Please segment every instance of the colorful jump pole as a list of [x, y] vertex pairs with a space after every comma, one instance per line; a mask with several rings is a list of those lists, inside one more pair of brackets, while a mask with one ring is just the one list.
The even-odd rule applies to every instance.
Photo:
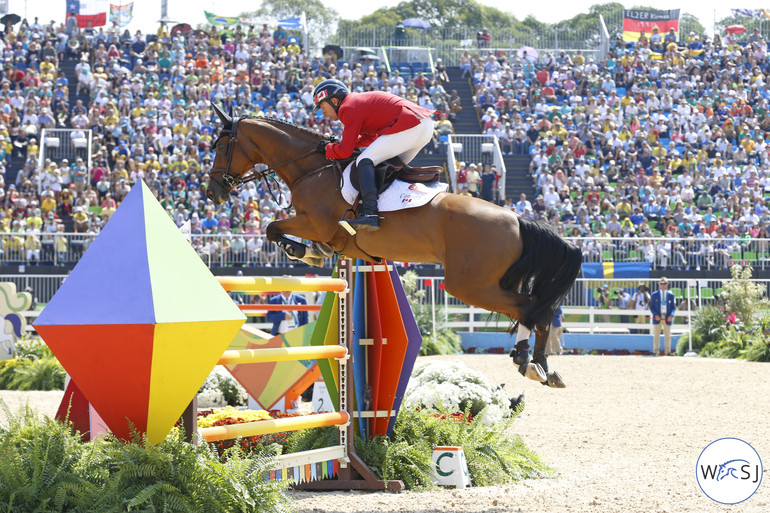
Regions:
[[318, 278], [296, 277], [223, 277], [221, 276], [216, 278], [226, 291], [231, 292], [235, 291], [244, 292], [273, 292], [278, 291], [311, 292], [319, 291], [336, 292], [344, 292], [347, 287], [347, 282], [338, 278]]
[[242, 437], [260, 436], [267, 434], [329, 426], [346, 424], [350, 418], [346, 411], [340, 412], [331, 412], [269, 420], [204, 428], [198, 429], [198, 434], [207, 442], [226, 440]]
[[224, 352], [222, 357], [218, 362], [219, 365], [233, 365], [238, 364], [304, 360], [326, 358], [345, 358], [348, 353], [346, 347], [338, 345], [333, 346], [310, 346], [236, 350], [228, 350]]

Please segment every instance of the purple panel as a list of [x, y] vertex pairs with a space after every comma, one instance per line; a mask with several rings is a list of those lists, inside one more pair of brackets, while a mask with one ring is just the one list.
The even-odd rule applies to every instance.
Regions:
[[366, 392], [368, 385], [366, 381], [366, 356], [364, 347], [359, 344], [360, 338], [366, 338], [366, 305], [365, 277], [363, 273], [359, 274], [358, 269], [360, 265], [366, 265], [365, 261], [360, 259], [356, 261], [352, 319], [353, 325], [352, 350], [354, 384], [357, 404], [356, 409], [359, 414], [358, 418], [360, 435], [362, 439], [367, 440], [367, 427], [368, 421], [360, 417], [360, 411], [368, 409], [365, 405]]
[[129, 324], [155, 324], [155, 316], [149, 272], [145, 230], [144, 203], [142, 182], [135, 185], [75, 267], [35, 322], [35, 325]]
[[405, 355], [398, 387], [395, 396], [393, 408], [396, 412], [396, 416], [393, 416], [389, 422], [387, 434], [390, 435], [396, 420], [396, 417], [400, 408], [407, 385], [422, 343], [422, 337], [404, 290], [398, 273], [393, 264], [388, 262], [392, 267], [390, 273], [402, 317], [405, 330], [409, 341]]

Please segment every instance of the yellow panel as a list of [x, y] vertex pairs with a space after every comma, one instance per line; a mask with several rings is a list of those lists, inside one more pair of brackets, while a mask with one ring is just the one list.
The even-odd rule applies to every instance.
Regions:
[[[324, 341], [324, 345], [339, 345], [339, 303], [335, 300], [330, 317], [330, 322], [328, 326]], [[329, 360], [329, 365], [334, 381], [337, 390], [339, 390], [339, 364], [334, 360]]]
[[241, 320], [179, 323], [165, 323], [156, 325], [154, 338], [147, 426], [147, 436], [150, 443], [157, 444], [164, 440], [168, 433], [195, 395], [243, 323]]

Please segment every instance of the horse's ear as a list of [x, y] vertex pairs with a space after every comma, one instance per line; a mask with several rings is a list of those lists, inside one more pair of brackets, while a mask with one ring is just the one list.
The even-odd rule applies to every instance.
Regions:
[[212, 101], [211, 106], [214, 111], [223, 123], [226, 129], [232, 127], [232, 117], [225, 113], [222, 108]]

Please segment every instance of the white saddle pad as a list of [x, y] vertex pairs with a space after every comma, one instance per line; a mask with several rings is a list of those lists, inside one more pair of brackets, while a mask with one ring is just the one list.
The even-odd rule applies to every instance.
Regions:
[[[396, 179], [384, 192], [379, 195], [378, 207], [381, 212], [393, 211], [423, 206], [429, 202], [438, 194], [448, 189], [448, 184], [439, 182], [431, 185], [420, 183], [408, 183]], [[350, 179], [352, 163], [343, 171], [343, 181], [342, 194], [345, 201], [352, 205], [358, 195], [358, 191], [352, 186]]]

